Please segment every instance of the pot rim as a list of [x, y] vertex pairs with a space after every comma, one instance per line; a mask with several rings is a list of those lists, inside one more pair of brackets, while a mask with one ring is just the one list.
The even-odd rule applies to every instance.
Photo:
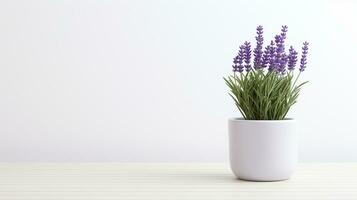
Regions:
[[237, 117], [233, 118], [229, 118], [229, 121], [236, 122], [246, 122], [263, 123], [285, 123], [293, 122], [297, 121], [293, 118], [286, 118], [282, 120], [247, 120], [241, 117]]

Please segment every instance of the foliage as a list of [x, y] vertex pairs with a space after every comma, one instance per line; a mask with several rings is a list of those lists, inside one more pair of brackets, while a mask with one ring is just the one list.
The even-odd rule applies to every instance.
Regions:
[[285, 118], [292, 105], [296, 103], [301, 88], [306, 82], [296, 85], [297, 76], [296, 80], [291, 72], [284, 76], [274, 72], [269, 72], [265, 73], [262, 69], [257, 70], [252, 70], [245, 74], [242, 73], [231, 75], [224, 79], [230, 90], [230, 95], [234, 101], [237, 107], [245, 119], [250, 120], [281, 120]]

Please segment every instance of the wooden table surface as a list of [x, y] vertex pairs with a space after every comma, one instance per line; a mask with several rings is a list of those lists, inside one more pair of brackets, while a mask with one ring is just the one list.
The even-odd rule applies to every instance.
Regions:
[[249, 182], [235, 179], [230, 170], [228, 164], [198, 163], [0, 163], [0, 200], [7, 200], [19, 199], [28, 200], [50, 200], [54, 199], [63, 200], [71, 199], [76, 200], [102, 200], [113, 199], [134, 200], [138, 199], [163, 200], [180, 199], [193, 200], [197, 199], [208, 200], [213, 199], [226, 200], [233, 199], [237, 200], [264, 199], [275, 200], [282, 199], [287, 200], [292, 199], [301, 200], [305, 199], [324, 200], [329, 199], [337, 200], [350, 199], [357, 200], [357, 163], [308, 163], [300, 164], [292, 179], [279, 182]]

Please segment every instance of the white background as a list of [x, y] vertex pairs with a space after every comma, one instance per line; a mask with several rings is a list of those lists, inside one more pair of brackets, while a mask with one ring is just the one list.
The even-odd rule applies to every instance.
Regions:
[[265, 38], [270, 40], [280, 29], [280, 25], [289, 25], [288, 42], [300, 49], [303, 41], [307, 40], [311, 43], [307, 69], [301, 78], [310, 82], [303, 90], [298, 103], [289, 115], [299, 120], [300, 148], [300, 161], [357, 161], [356, 93], [357, 53], [357, 4], [351, 1], [208, 1], [201, 0], [191, 1], [99, 1], [82, 0], [49, 1], [41, 0], [29, 1], [0, 1], [0, 161], [228, 161], [227, 118], [240, 115], [228, 95], [222, 77], [231, 73], [231, 63], [239, 45], [246, 40], [254, 42], [255, 27], [260, 24], [265, 27]]

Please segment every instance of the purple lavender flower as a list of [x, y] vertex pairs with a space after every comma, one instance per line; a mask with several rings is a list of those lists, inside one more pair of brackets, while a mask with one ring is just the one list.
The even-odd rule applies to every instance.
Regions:
[[233, 72], [238, 72], [238, 68], [237, 61], [238, 63], [237, 59], [238, 57], [237, 56], [233, 58], [233, 62], [232, 69], [233, 67]]
[[276, 53], [276, 49], [274, 41], [271, 41], [270, 45], [269, 46], [269, 66], [268, 70], [271, 72], [275, 70], [276, 67], [275, 62]]
[[279, 65], [279, 70], [278, 70], [281, 74], [285, 74], [286, 68], [286, 66], [288, 62], [288, 55], [287, 55], [284, 53], [283, 52]]
[[286, 34], [288, 30], [288, 26], [284, 25], [283, 24], [281, 31], [281, 35], [284, 41], [286, 38]]
[[299, 67], [300, 72], [303, 72], [305, 70], [307, 62], [307, 58], [308, 48], [309, 43], [305, 41], [303, 44], [302, 51], [303, 49], [302, 54], [302, 56], [300, 62], [300, 69]]
[[244, 54], [244, 45], [241, 45], [238, 54], [233, 60], [234, 65], [233, 66], [233, 71], [236, 72], [241, 72], [239, 73], [243, 72], [243, 68], [244, 68], [243, 64]]
[[262, 52], [263, 46], [263, 27], [259, 25], [257, 28], [257, 34], [256, 38], [257, 44], [256, 48], [254, 50], [254, 68], [257, 69], [262, 68], [262, 58], [263, 50]]
[[282, 26], [281, 34], [275, 36], [276, 50], [276, 54], [275, 61], [276, 69], [278, 73], [284, 73], [286, 65], [287, 59], [285, 53], [285, 44], [284, 44], [286, 37], [287, 30], [287, 26]]
[[[285, 52], [285, 42], [287, 34], [288, 28], [286, 25], [282, 26], [281, 33], [275, 36], [274, 40], [271, 41], [269, 45], [263, 48], [263, 27], [259, 25], [256, 30], [257, 36], [255, 37], [257, 45], [253, 51], [254, 58], [253, 62], [253, 66], [255, 70], [262, 69], [268, 67], [268, 72], [275, 72], [279, 74], [284, 75], [287, 70], [291, 71], [295, 69], [298, 59], [297, 60], [298, 53], [291, 45], [288, 53]], [[252, 70], [251, 60], [252, 54], [251, 44], [247, 40], [244, 44], [239, 47], [239, 51], [237, 55], [233, 60], [233, 71], [242, 73], [244, 69], [248, 72]], [[300, 62], [300, 67], [299, 69], [301, 72], [305, 70], [307, 61], [308, 43], [304, 41], [302, 56]]]
[[268, 66], [270, 60], [270, 56], [269, 52], [270, 48], [270, 45], [268, 45], [267, 47], [266, 45], [262, 58], [262, 68], [264, 68]]
[[250, 43], [246, 41], [244, 44], [244, 59], [246, 71], [249, 72], [252, 68], [250, 64], [251, 54], [251, 47]]
[[281, 35], [276, 35], [275, 37], [276, 49], [276, 53], [274, 65], [276, 66], [276, 70], [279, 71], [280, 69], [280, 64], [282, 56], [283, 50], [282, 39]]
[[294, 71], [297, 61], [297, 56], [298, 54], [296, 50], [291, 46], [290, 46], [288, 58], [288, 70], [292, 71], [293, 69]]

